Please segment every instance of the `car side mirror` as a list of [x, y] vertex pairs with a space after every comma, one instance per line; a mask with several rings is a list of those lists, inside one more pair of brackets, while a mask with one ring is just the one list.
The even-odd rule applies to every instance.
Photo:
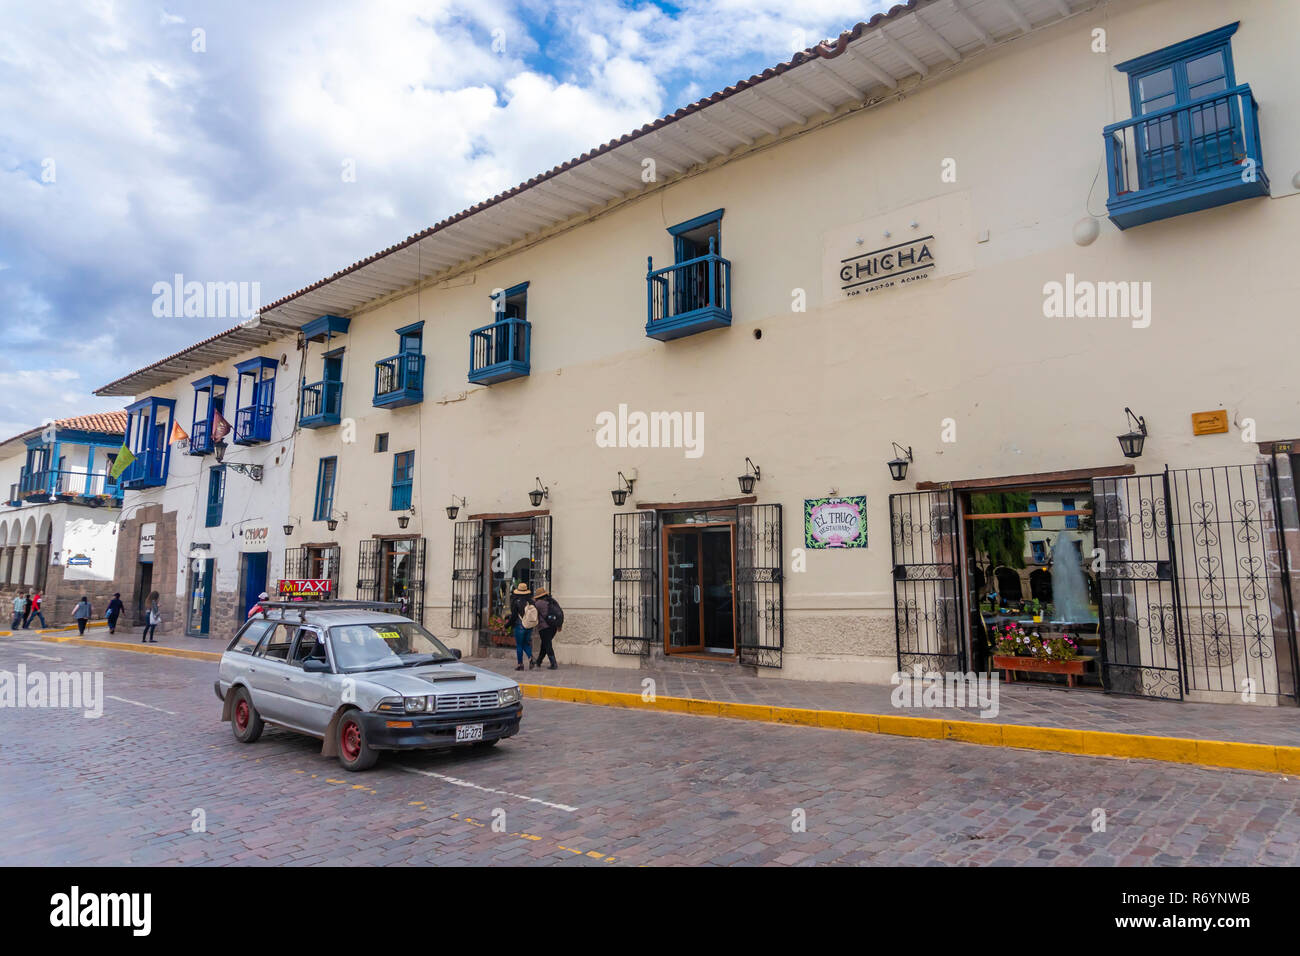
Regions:
[[462, 659], [462, 653], [460, 649], [452, 649], [452, 652], [457, 660]]
[[330, 664], [326, 661], [314, 658], [307, 658], [303, 663], [303, 671], [306, 673], [330, 673]]

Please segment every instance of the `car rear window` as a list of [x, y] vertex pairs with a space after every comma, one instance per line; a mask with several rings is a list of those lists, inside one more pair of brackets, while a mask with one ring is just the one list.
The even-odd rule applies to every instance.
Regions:
[[254, 620], [249, 622], [237, 636], [227, 650], [241, 653], [252, 654], [261, 639], [268, 629], [272, 626], [272, 622], [265, 620]]

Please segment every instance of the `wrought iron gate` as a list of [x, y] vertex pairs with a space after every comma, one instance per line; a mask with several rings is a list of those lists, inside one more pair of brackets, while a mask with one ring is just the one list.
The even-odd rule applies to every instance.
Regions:
[[549, 514], [532, 517], [531, 550], [531, 587], [534, 593], [540, 588], [551, 589], [552, 541], [552, 518]]
[[1182, 660], [1174, 553], [1170, 549], [1173, 531], [1169, 509], [1168, 476], [1160, 474], [1093, 479], [1094, 547], [1100, 551], [1098, 569], [1100, 590], [1099, 621], [1103, 688], [1109, 693], [1181, 700], [1183, 695]]
[[380, 597], [380, 578], [381, 542], [377, 539], [362, 539], [359, 544], [358, 565], [358, 575], [356, 591], [358, 600], [378, 601]]
[[[340, 548], [336, 545], [328, 547], [318, 547], [304, 546], [285, 549], [283, 579], [328, 579], [331, 583], [329, 598], [339, 598], [339, 584]], [[314, 561], [319, 561], [319, 567], [313, 566]]]
[[959, 544], [954, 492], [946, 491], [899, 493], [890, 496], [890, 512], [895, 610], [897, 665], [902, 672], [919, 663], [926, 672], [966, 672], [962, 617], [962, 599], [959, 571]]
[[615, 513], [613, 517], [613, 542], [612, 651], [617, 654], [648, 655], [652, 639], [659, 633], [658, 608], [658, 566], [659, 557], [657, 515], [652, 510], [630, 513]]
[[426, 550], [426, 539], [421, 537], [411, 542], [412, 546], [409, 558], [411, 563], [407, 576], [406, 594], [408, 601], [407, 615], [420, 624], [424, 623], [425, 560]]
[[783, 553], [782, 505], [778, 504], [742, 505], [738, 507], [735, 581], [737, 646], [741, 663], [767, 667], [782, 667], [784, 624], [782, 559]]
[[454, 629], [477, 629], [481, 622], [483, 576], [482, 571], [483, 541], [484, 527], [481, 519], [456, 522], [454, 536], [451, 622]]
[[1174, 566], [1178, 589], [1184, 682], [1186, 690], [1238, 694], [1248, 691], [1292, 698], [1296, 697], [1294, 627], [1280, 557], [1285, 548], [1271, 463], [1176, 470], [1167, 473], [1176, 546]]

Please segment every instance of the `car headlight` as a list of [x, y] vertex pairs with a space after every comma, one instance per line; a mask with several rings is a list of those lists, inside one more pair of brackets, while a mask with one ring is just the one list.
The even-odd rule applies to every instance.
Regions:
[[405, 710], [409, 713], [420, 713], [426, 711], [428, 704], [426, 697], [406, 697], [404, 700]]
[[405, 708], [403, 699], [399, 697], [392, 697], [381, 700], [376, 706], [375, 710], [379, 712], [390, 713], [405, 713]]
[[498, 702], [499, 706], [505, 706], [519, 702], [522, 698], [521, 689], [517, 686], [514, 687], [501, 689], [498, 693]]

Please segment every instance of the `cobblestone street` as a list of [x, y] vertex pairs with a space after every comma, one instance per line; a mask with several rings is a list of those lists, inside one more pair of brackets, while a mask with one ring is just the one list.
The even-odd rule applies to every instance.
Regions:
[[[0, 638], [0, 670], [103, 670], [105, 707], [99, 720], [61, 709], [1, 710], [0, 864], [559, 864], [592, 866], [714, 864], [1296, 864], [1300, 852], [1299, 781], [1292, 777], [1143, 761], [1058, 754], [529, 699], [521, 733], [489, 751], [387, 754], [373, 771], [348, 775], [311, 740], [274, 729], [248, 747], [234, 741], [212, 690], [216, 663]], [[1093, 832], [1096, 809], [1105, 810], [1105, 832]], [[199, 810], [207, 832], [191, 831]]]

